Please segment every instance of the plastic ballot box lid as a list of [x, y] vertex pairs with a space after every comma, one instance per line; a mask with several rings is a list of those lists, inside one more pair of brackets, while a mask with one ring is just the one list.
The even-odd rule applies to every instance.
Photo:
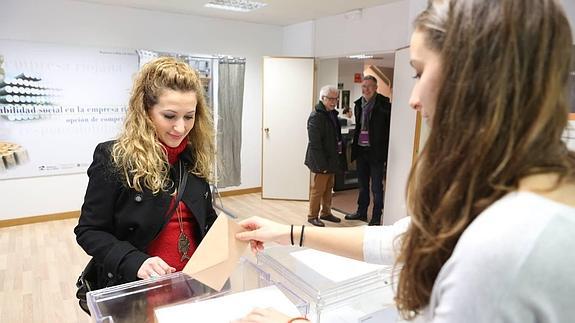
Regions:
[[[188, 303], [200, 302], [241, 292], [272, 286], [277, 287], [296, 307], [302, 315], [307, 315], [309, 308], [308, 304], [280, 283], [273, 282], [268, 274], [260, 269], [251, 261], [241, 258], [237, 267], [221, 291], [216, 291], [185, 274], [180, 272], [149, 279], [137, 281], [89, 292], [87, 296], [88, 305], [93, 319], [98, 323], [136, 323], [156, 322], [156, 309]], [[188, 321], [207, 322], [198, 316]]]
[[375, 265], [311, 249], [294, 247], [277, 246], [266, 249], [257, 256], [258, 265], [260, 269], [270, 274], [270, 279], [280, 283], [310, 304], [310, 318], [315, 322], [370, 322], [369, 317], [374, 317], [373, 322], [388, 322], [384, 317], [390, 317], [389, 322], [395, 321], [397, 317], [393, 299], [394, 294], [391, 284], [393, 266], [387, 266]]

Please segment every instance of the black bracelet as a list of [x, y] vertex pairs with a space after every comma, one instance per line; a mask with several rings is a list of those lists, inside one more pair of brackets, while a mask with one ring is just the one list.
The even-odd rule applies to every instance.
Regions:
[[293, 234], [293, 229], [294, 225], [291, 225], [290, 230], [290, 236], [291, 244], [293, 247], [294, 243]]
[[303, 245], [303, 241], [304, 231], [305, 225], [302, 225], [300, 237], [299, 246], [302, 247]]

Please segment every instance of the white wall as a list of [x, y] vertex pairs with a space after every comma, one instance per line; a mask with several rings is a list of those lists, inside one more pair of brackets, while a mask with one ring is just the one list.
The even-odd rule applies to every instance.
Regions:
[[283, 40], [282, 53], [284, 56], [301, 57], [314, 57], [314, 21], [308, 21], [302, 23], [286, 26], [283, 30]]
[[410, 36], [413, 31], [413, 22], [419, 13], [426, 9], [427, 7], [428, 1], [426, 0], [409, 0], [409, 17], [407, 21], [408, 26], [408, 36], [409, 34]]
[[[224, 54], [247, 57], [244, 104], [242, 159], [242, 185], [233, 189], [260, 187], [261, 150], [262, 86], [261, 80], [263, 56], [282, 54], [283, 27], [248, 23], [186, 15], [181, 15], [63, 0], [1, 0], [0, 5], [0, 39], [26, 40], [70, 45], [146, 49], [196, 54]], [[13, 218], [80, 210], [87, 181], [86, 174], [71, 175], [0, 181], [0, 220]]]
[[363, 64], [362, 60], [357, 62], [341, 62], [339, 65], [339, 83], [344, 83], [344, 90], [350, 90], [350, 106], [353, 110], [353, 102], [359, 98], [362, 95], [361, 90], [361, 83], [354, 83], [354, 73], [363, 73]]
[[383, 219], [384, 224], [388, 225], [407, 215], [405, 196], [405, 190], [408, 176], [412, 163], [413, 148], [415, 131], [416, 117], [415, 111], [408, 106], [409, 99], [414, 80], [411, 76], [411, 68], [409, 65], [409, 49], [407, 48], [397, 52], [395, 58], [394, 78], [393, 82], [394, 86], [394, 100], [392, 106], [390, 133], [390, 139], [388, 161]]
[[570, 22], [571, 30], [572, 32], [573, 44], [575, 44], [575, 1], [573, 0], [563, 0], [562, 2], [567, 16]]
[[345, 14], [322, 18], [315, 21], [315, 38], [314, 50], [316, 57], [340, 57], [360, 53], [378, 53], [392, 51], [408, 44], [408, 25], [406, 21], [409, 16], [409, 1], [405, 0], [375, 7], [363, 9], [361, 17], [354, 19], [348, 19]]
[[339, 61], [336, 57], [335, 59], [324, 59], [316, 60], [316, 74], [315, 72], [316, 80], [316, 89], [314, 97], [314, 102], [318, 103], [320, 90], [324, 85], [332, 85], [337, 87], [338, 79]]

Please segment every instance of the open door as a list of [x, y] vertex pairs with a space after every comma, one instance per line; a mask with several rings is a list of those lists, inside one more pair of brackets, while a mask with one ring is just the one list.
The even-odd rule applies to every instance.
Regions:
[[304, 164], [307, 142], [307, 119], [312, 109], [314, 102], [313, 94], [314, 90], [314, 58], [309, 58], [264, 57], [263, 72], [263, 103], [262, 146], [262, 198], [297, 200], [309, 200], [310, 171]]

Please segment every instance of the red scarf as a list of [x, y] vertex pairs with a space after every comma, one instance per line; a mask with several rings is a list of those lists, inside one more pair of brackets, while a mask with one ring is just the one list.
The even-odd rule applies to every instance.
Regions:
[[188, 141], [186, 137], [178, 146], [173, 148], [168, 146], [162, 142], [160, 140], [160, 142], [166, 151], [167, 152], [168, 162], [169, 160], [170, 165], [174, 165], [178, 160], [181, 153], [184, 151], [188, 144]]

